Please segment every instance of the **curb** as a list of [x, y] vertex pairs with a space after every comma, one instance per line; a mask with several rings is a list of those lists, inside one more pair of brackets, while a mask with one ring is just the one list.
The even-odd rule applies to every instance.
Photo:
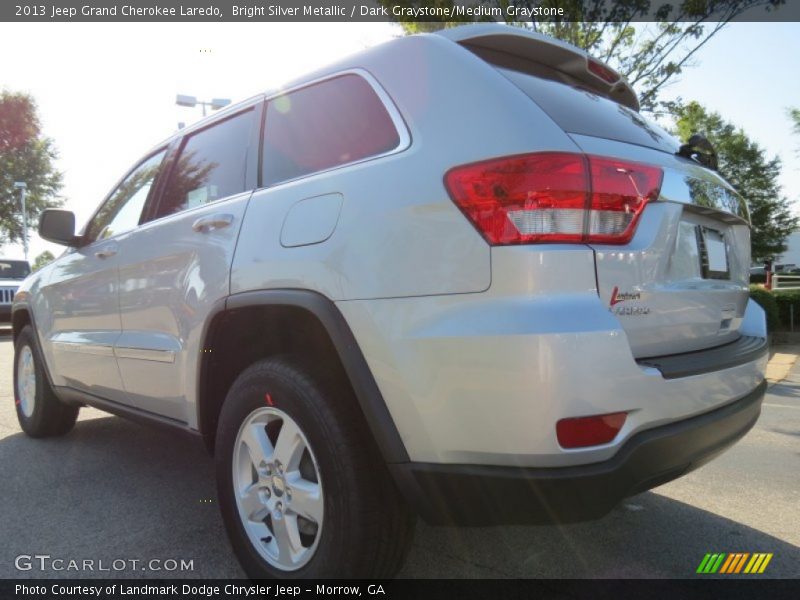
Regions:
[[800, 345], [794, 344], [787, 344], [773, 346], [774, 354], [772, 354], [767, 365], [765, 376], [770, 387], [787, 378], [797, 360], [800, 353]]

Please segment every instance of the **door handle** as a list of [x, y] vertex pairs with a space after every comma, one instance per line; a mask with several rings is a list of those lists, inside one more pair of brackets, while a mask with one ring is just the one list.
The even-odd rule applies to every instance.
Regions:
[[216, 214], [197, 219], [192, 225], [193, 231], [200, 233], [206, 233], [215, 230], [224, 228], [232, 224], [234, 219], [233, 215], [229, 214]]
[[95, 256], [100, 259], [106, 259], [112, 257], [116, 255], [118, 251], [117, 245], [109, 245], [97, 250], [95, 253]]

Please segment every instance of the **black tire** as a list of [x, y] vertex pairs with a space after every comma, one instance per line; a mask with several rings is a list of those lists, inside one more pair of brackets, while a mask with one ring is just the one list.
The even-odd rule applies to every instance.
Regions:
[[[402, 567], [411, 544], [415, 519], [395, 488], [378, 449], [350, 392], [330, 385], [322, 386], [288, 360], [281, 358], [262, 360], [246, 369], [233, 384], [222, 408], [216, 436], [216, 467], [219, 503], [229, 538], [242, 566], [250, 578], [383, 578], [393, 576]], [[271, 564], [260, 554], [248, 537], [239, 514], [234, 491], [233, 474], [234, 449], [240, 428], [246, 419], [257, 410], [265, 408], [265, 394], [271, 395], [269, 401], [295, 421], [312, 450], [323, 486], [324, 521], [315, 551], [307, 563], [297, 570], [285, 570]]]
[[[16, 412], [20, 426], [27, 435], [38, 438], [64, 435], [72, 429], [78, 416], [79, 407], [63, 403], [58, 399], [49, 383], [35, 334], [31, 325], [26, 325], [20, 332], [16, 339], [13, 371]], [[35, 383], [35, 389], [34, 400], [32, 409], [21, 402], [19, 375], [19, 363], [26, 348], [30, 350], [32, 358]], [[31, 414], [25, 414], [26, 410]]]

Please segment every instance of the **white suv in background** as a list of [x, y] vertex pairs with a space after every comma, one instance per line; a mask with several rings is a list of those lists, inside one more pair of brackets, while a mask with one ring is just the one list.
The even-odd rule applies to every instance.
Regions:
[[484, 524], [569, 521], [603, 516], [621, 499], [680, 476], [704, 463], [746, 433], [759, 416], [767, 354], [764, 312], [748, 298], [750, 235], [746, 204], [717, 173], [681, 151], [679, 142], [640, 115], [634, 91], [613, 70], [573, 47], [514, 27], [478, 25], [393, 40], [213, 115], [156, 146], [125, 175], [78, 235], [71, 212], [47, 210], [40, 222], [41, 236], [69, 247], [65, 254], [24, 282], [14, 302], [15, 380], [19, 422], [32, 437], [66, 433], [82, 405], [199, 434], [215, 454], [221, 510], [234, 549], [250, 577], [383, 577], [397, 572], [406, 556], [416, 513], [433, 523]]
[[11, 310], [14, 297], [20, 284], [31, 272], [30, 264], [24, 260], [13, 260], [0, 258], [0, 323], [10, 323], [11, 319]]

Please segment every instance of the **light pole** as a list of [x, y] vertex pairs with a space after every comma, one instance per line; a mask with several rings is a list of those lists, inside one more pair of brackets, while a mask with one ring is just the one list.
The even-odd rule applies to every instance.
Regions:
[[176, 104], [180, 106], [189, 107], [194, 107], [198, 105], [202, 105], [203, 116], [206, 117], [206, 107], [209, 107], [213, 110], [218, 110], [230, 104], [232, 100], [223, 98], [215, 98], [210, 101], [199, 101], [196, 97], [192, 96], [178, 94], [176, 97]]
[[14, 182], [14, 188], [20, 190], [20, 198], [22, 215], [23, 229], [23, 243], [24, 257], [27, 262], [28, 259], [28, 227], [27, 222], [26, 199], [26, 194], [27, 186], [26, 182]]

